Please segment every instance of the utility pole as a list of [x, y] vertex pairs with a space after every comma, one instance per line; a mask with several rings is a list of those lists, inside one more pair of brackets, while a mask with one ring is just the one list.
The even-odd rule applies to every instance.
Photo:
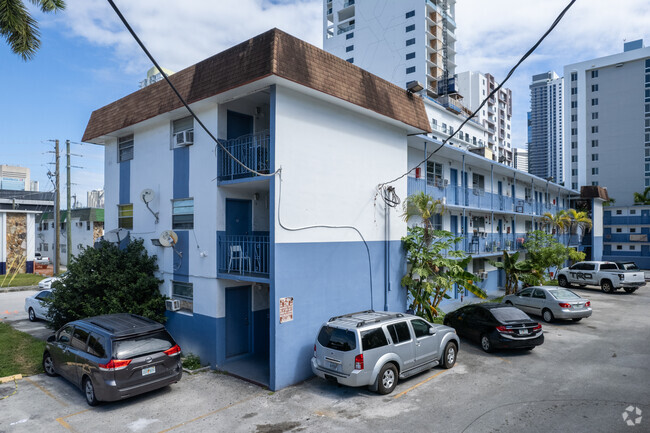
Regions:
[[66, 226], [67, 236], [66, 261], [68, 267], [72, 259], [71, 258], [72, 241], [71, 230], [71, 220], [72, 216], [71, 209], [71, 177], [70, 154], [70, 141], [69, 138], [66, 142], [66, 159], [67, 181], [67, 222]]
[[54, 263], [54, 275], [58, 275], [60, 272], [60, 192], [59, 188], [60, 184], [59, 157], [59, 141], [57, 138], [55, 141], [55, 240]]

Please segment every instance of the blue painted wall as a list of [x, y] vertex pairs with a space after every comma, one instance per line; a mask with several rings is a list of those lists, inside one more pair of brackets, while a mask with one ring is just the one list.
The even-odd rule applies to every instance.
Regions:
[[26, 264], [26, 273], [34, 273], [34, 261], [27, 261]]
[[217, 342], [224, 342], [224, 335], [225, 323], [223, 318], [215, 318], [195, 313], [192, 315], [182, 313], [166, 311], [167, 318], [166, 327], [176, 341], [180, 346], [184, 355], [191, 353], [195, 354], [199, 356], [203, 364], [210, 364], [213, 368], [219, 361], [220, 350]]
[[592, 259], [590, 260], [600, 261], [602, 260], [603, 254], [603, 237], [601, 236], [593, 236], [592, 234]]
[[[271, 370], [271, 389], [278, 389], [296, 383], [312, 376], [310, 365], [314, 342], [320, 326], [332, 316], [363, 310], [371, 309], [369, 281], [368, 256], [363, 242], [332, 242], [325, 243], [275, 244], [275, 286], [271, 319], [272, 334], [271, 359], [275, 360]], [[390, 277], [392, 290], [388, 294], [388, 304], [391, 311], [406, 311], [406, 290], [400, 287], [400, 281], [406, 269], [401, 241], [393, 241], [389, 244], [392, 263]], [[372, 264], [374, 308], [382, 311], [384, 303], [384, 258], [385, 242], [369, 242]], [[279, 325], [279, 300], [283, 297], [294, 297], [294, 320]]]
[[130, 170], [131, 161], [130, 160], [119, 163], [119, 204], [126, 204], [131, 203], [130, 194], [130, 180], [131, 168]]
[[252, 351], [256, 355], [268, 357], [269, 353], [269, 341], [270, 337], [269, 330], [269, 321], [270, 309], [264, 309], [253, 312], [253, 342]]

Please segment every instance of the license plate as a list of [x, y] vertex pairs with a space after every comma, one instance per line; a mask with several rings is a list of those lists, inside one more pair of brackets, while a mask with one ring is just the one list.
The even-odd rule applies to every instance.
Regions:
[[143, 376], [153, 374], [155, 373], [155, 366], [147, 368], [146, 368], [142, 370], [142, 374]]
[[338, 368], [338, 364], [334, 363], [329, 362], [331, 363], [329, 363], [329, 368], [335, 370]]
[[529, 333], [530, 332], [526, 329], [523, 329], [519, 331], [520, 335], [528, 335]]
[[578, 309], [583, 307], [583, 304], [581, 303], [577, 304], [575, 304], [575, 308]]

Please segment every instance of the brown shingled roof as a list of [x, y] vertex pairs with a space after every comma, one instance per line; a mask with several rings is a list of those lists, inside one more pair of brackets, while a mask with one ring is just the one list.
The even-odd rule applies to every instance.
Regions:
[[[422, 99], [409, 94], [403, 89], [316, 47], [277, 29], [272, 29], [170, 76], [171, 80], [185, 100], [190, 104], [271, 75], [277, 76], [357, 105], [427, 132], [431, 131]], [[93, 112], [83, 135], [83, 141], [88, 141], [181, 107], [181, 103], [166, 82], [160, 81], [131, 94]]]

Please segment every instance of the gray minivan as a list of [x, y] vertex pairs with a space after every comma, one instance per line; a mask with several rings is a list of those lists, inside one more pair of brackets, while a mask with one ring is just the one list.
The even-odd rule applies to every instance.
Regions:
[[163, 387], [179, 381], [182, 375], [182, 367], [180, 357], [181, 350], [163, 325], [147, 318], [131, 314], [112, 314], [82, 319], [68, 323], [47, 339], [46, 346], [43, 357], [43, 367], [48, 376], [62, 376], [83, 390], [87, 403], [92, 406], [96, 405], [101, 401], [115, 401]]
[[314, 346], [314, 353], [311, 363], [313, 373], [321, 378], [340, 384], [351, 386], [369, 386], [370, 390], [385, 394], [392, 392], [400, 379], [406, 378], [439, 365], [448, 368], [454, 367], [459, 346], [459, 339], [454, 329], [443, 325], [432, 324], [421, 318], [413, 315], [391, 312], [377, 312], [370, 310], [341, 316], [333, 317], [321, 327]]

